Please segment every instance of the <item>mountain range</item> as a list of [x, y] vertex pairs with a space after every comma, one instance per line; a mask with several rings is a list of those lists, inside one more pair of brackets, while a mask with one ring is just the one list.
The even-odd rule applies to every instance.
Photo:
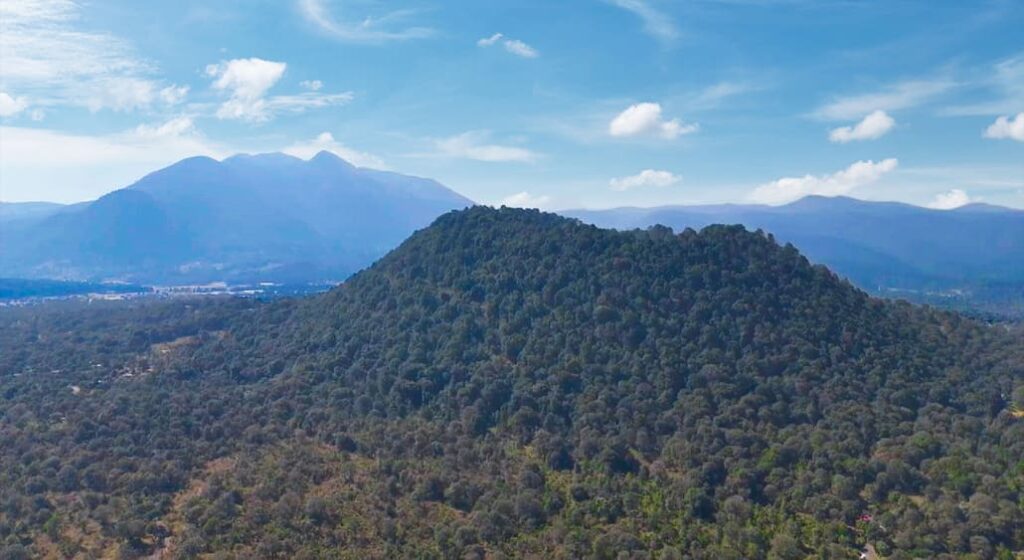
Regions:
[[1012, 558], [1024, 551], [1024, 349], [1018, 332], [903, 302], [876, 299], [766, 234], [720, 225], [674, 233], [665, 227], [615, 232], [539, 211], [477, 207], [445, 214], [368, 268], [324, 295], [268, 302], [217, 299], [8, 309], [0, 317], [0, 552], [4, 557], [331, 558], [779, 559], [932, 558], [944, 560]]
[[[0, 204], [0, 265], [9, 277], [171, 284], [278, 281], [299, 283], [339, 281], [370, 264], [446, 211], [470, 206], [475, 203], [432, 180], [355, 167], [326, 151], [307, 161], [279, 153], [235, 156], [219, 161], [203, 157], [185, 159], [95, 201], [65, 206], [45, 203]], [[565, 210], [562, 214], [604, 227], [627, 229], [664, 225], [680, 230], [718, 224], [741, 224], [750, 230], [764, 230], [783, 243], [793, 243], [814, 262], [823, 264], [874, 294], [891, 295], [987, 311], [1024, 313], [1024, 211], [975, 203], [952, 210], [936, 210], [898, 203], [862, 201], [850, 198], [810, 196], [783, 206], [741, 205], [674, 206], [599, 210]]]
[[771, 234], [781, 242], [794, 244], [814, 262], [825, 264], [863, 288], [878, 292], [894, 289], [921, 290], [967, 289], [990, 284], [1024, 284], [1024, 211], [984, 204], [971, 204], [951, 210], [937, 210], [893, 202], [871, 202], [845, 197], [809, 196], [784, 206], [737, 205], [679, 206], [568, 211], [563, 213], [600, 226], [623, 229], [647, 227], [658, 224], [680, 229], [688, 227], [698, 229], [717, 223], [741, 224], [751, 230], [761, 229]]
[[0, 206], [0, 224], [3, 228], [0, 263], [7, 276], [102, 280], [111, 279], [164, 284], [245, 280], [304, 281], [342, 279], [369, 264], [442, 213], [471, 205], [470, 201], [432, 180], [355, 167], [330, 152], [321, 152], [307, 161], [283, 154], [239, 155], [218, 161], [205, 157], [189, 158], [143, 177], [138, 182], [93, 201], [64, 207], [42, 204]]

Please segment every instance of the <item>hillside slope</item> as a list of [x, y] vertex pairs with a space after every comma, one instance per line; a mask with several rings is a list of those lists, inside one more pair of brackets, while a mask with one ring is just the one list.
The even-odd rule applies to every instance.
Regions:
[[[231, 308], [164, 310], [164, 332], [151, 332], [153, 311], [122, 315], [95, 345], [66, 337], [67, 328], [20, 320], [5, 323], [1, 366], [0, 459], [17, 467], [0, 471], [9, 506], [0, 522], [32, 520], [10, 533], [36, 549], [61, 545], [148, 555], [157, 549], [184, 557], [221, 552], [232, 556], [422, 558], [856, 558], [868, 543], [888, 558], [996, 558], [1023, 551], [1024, 430], [1011, 401], [1024, 401], [1024, 347], [1018, 338], [947, 313], [877, 300], [766, 236], [723, 225], [675, 235], [665, 228], [617, 233], [537, 211], [475, 208], [444, 215], [373, 266], [327, 294], [293, 302]], [[107, 354], [102, 368], [12, 377], [10, 372], [49, 371], [62, 354], [17, 344], [42, 332], [82, 347], [71, 353], [80, 364]], [[40, 497], [60, 519], [44, 531], [49, 514], [29, 517]], [[70, 384], [90, 388], [87, 394], [54, 389]], [[62, 428], [43, 420], [60, 414]]]

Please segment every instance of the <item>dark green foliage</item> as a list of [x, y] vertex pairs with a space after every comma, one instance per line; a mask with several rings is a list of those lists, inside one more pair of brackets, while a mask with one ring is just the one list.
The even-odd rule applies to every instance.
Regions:
[[[873, 299], [765, 235], [719, 226], [673, 235], [664, 228], [620, 234], [537, 212], [478, 208], [446, 215], [369, 269], [328, 294], [299, 301], [2, 314], [0, 334], [0, 545], [9, 546], [90, 545], [67, 528], [95, 523], [94, 549], [119, 543], [121, 554], [141, 554], [157, 547], [162, 526], [175, 535], [178, 556], [220, 552], [236, 556], [437, 558], [490, 557], [623, 558], [854, 558], [869, 543], [887, 558], [998, 558], [1024, 550], [1024, 426], [1010, 413], [1024, 364], [1020, 333], [924, 308]], [[128, 379], [107, 373], [145, 366], [145, 374]], [[68, 383], [90, 388], [73, 396]]]
[[795, 245], [814, 262], [822, 264], [863, 288], [883, 297], [899, 298], [967, 311], [979, 311], [999, 317], [1020, 320], [1024, 315], [1024, 211], [982, 204], [970, 204], [951, 211], [928, 209], [900, 203], [863, 201], [840, 196], [830, 197], [812, 195], [782, 206], [737, 205], [683, 206], [570, 211], [566, 214], [603, 227], [632, 228], [663, 224], [679, 229], [687, 227], [699, 228], [714, 224], [741, 224], [751, 229], [761, 229]]

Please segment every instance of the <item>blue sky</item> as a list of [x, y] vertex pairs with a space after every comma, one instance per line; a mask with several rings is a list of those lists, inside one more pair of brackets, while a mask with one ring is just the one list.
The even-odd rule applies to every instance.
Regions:
[[237, 152], [287, 151], [304, 158], [326, 148], [358, 164], [435, 178], [480, 203], [566, 208], [729, 202], [783, 203], [807, 194], [845, 195], [947, 208], [975, 200], [1024, 208], [1024, 3], [1020, 1], [710, 0], [419, 1], [325, 0], [139, 2], [135, 1], [7, 0], [0, 4], [0, 201], [83, 201], [127, 185], [145, 173], [193, 154], [224, 157]]

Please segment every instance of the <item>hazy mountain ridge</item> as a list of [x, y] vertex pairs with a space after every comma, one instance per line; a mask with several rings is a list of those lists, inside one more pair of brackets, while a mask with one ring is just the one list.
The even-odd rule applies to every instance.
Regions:
[[65, 205], [57, 203], [47, 202], [22, 202], [18, 203], [4, 202], [0, 202], [0, 223], [12, 221], [36, 219], [50, 215], [62, 209]]
[[[0, 205], [0, 263], [8, 276], [178, 284], [217, 281], [258, 281], [311, 282], [342, 279], [365, 267], [444, 212], [473, 204], [434, 180], [354, 167], [331, 153], [322, 152], [307, 161], [283, 154], [235, 155], [220, 162], [206, 157], [189, 158], [147, 175], [134, 184], [89, 203], [62, 206], [42, 203]], [[953, 210], [935, 210], [899, 203], [812, 196], [781, 206], [731, 204], [561, 211], [566, 215], [605, 227], [628, 229], [663, 224], [678, 230], [733, 223], [770, 232], [780, 241], [793, 243], [813, 261], [824, 264], [875, 294], [891, 294], [965, 308], [1024, 309], [1024, 211], [976, 203]]]
[[601, 226], [625, 229], [661, 224], [678, 229], [689, 227], [699, 228], [715, 223], [741, 224], [751, 230], [762, 229], [773, 234], [779, 241], [793, 243], [812, 260], [826, 265], [863, 287], [875, 291], [889, 288], [923, 290], [936, 290], [979, 287], [989, 283], [1024, 283], [1024, 211], [982, 204], [973, 204], [952, 210], [936, 210], [899, 203], [865, 201], [843, 197], [832, 198], [811, 196], [783, 206], [733, 205], [679, 206], [598, 210], [570, 210], [561, 213]]
[[238, 155], [219, 161], [204, 157], [190, 158], [147, 175], [129, 187], [110, 193], [95, 201], [4, 226], [6, 233], [0, 252], [0, 261], [11, 276], [102, 279], [115, 278], [154, 283], [179, 283], [218, 280], [304, 280], [341, 279], [367, 265], [442, 213], [473, 203], [432, 180], [357, 168], [330, 153], [322, 152], [307, 162], [284, 154]]

